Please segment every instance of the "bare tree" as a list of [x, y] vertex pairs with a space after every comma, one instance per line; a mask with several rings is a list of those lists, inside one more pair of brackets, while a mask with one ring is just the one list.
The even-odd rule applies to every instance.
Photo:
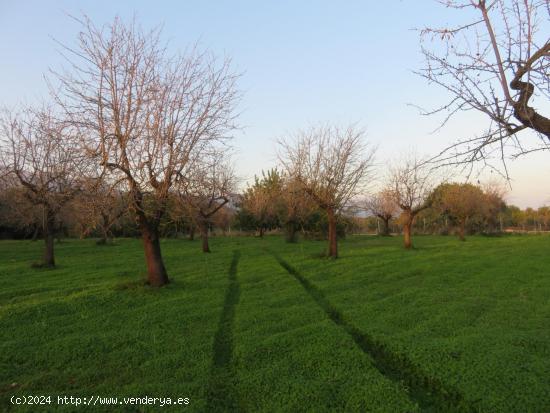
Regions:
[[363, 142], [364, 132], [353, 126], [344, 129], [330, 126], [317, 126], [304, 131], [300, 131], [293, 140], [280, 140], [281, 151], [279, 155], [279, 159], [287, 174], [295, 179], [309, 196], [326, 212], [329, 226], [328, 236], [329, 240], [329, 248], [328, 255], [334, 258], [338, 256], [336, 225], [338, 216], [351, 199], [363, 191], [370, 171], [373, 165], [374, 151], [366, 148]]
[[391, 219], [395, 217], [399, 211], [399, 207], [396, 203], [394, 193], [391, 189], [385, 189], [370, 197], [366, 202], [366, 208], [368, 212], [382, 220], [383, 224], [381, 235], [387, 236], [390, 235], [390, 229], [389, 224]]
[[128, 193], [119, 186], [104, 181], [99, 175], [98, 179], [87, 179], [83, 192], [73, 202], [74, 206], [78, 213], [76, 218], [81, 228], [81, 236], [85, 237], [94, 231], [98, 231], [101, 237], [97, 242], [98, 245], [104, 245], [109, 244], [113, 236], [112, 229], [128, 211]]
[[[497, 155], [506, 167], [507, 147], [513, 157], [536, 150], [548, 149], [550, 134], [550, 119], [541, 112], [547, 109], [550, 96], [550, 42], [548, 28], [550, 21], [550, 8], [548, 0], [438, 0], [447, 7], [454, 9], [471, 19], [454, 28], [428, 28], [421, 31], [422, 49], [427, 65], [419, 73], [429, 81], [442, 87], [450, 93], [452, 99], [440, 108], [425, 113], [445, 113], [444, 125], [450, 117], [459, 112], [475, 110], [487, 117], [487, 128], [479, 136], [459, 141], [442, 153], [440, 159], [448, 163], [471, 164], [475, 161], [482, 161], [491, 166], [489, 159]], [[539, 145], [530, 145], [528, 140], [520, 137], [520, 131], [534, 131], [540, 136]]]
[[162, 286], [169, 281], [162, 257], [159, 239], [159, 226], [167, 208], [168, 199], [175, 181], [213, 145], [229, 138], [229, 134], [235, 127], [234, 109], [238, 98], [236, 87], [237, 76], [231, 72], [229, 60], [218, 62], [210, 53], [200, 53], [194, 49], [181, 56], [169, 56], [164, 46], [160, 44], [160, 30], [145, 32], [137, 27], [135, 23], [123, 24], [118, 18], [105, 27], [96, 27], [88, 18], [84, 18], [76, 49], [66, 47], [71, 70], [56, 74], [61, 84], [57, 99], [66, 110], [74, 124], [83, 129], [87, 138], [85, 145], [89, 156], [108, 169], [114, 182], [124, 177], [130, 196], [130, 207], [135, 214], [141, 231], [148, 271], [148, 283], [153, 286]]
[[3, 167], [21, 185], [25, 199], [32, 205], [40, 207], [42, 214], [42, 228], [45, 244], [42, 265], [48, 267], [55, 267], [54, 244], [57, 216], [62, 208], [81, 191], [81, 177], [85, 172], [86, 163], [81, 157], [78, 146], [78, 138], [67, 124], [56, 119], [51, 108], [45, 107], [39, 110], [27, 108], [17, 113], [5, 110], [0, 121], [3, 151]]
[[236, 179], [233, 168], [229, 161], [224, 159], [225, 153], [217, 151], [213, 154], [200, 160], [199, 165], [193, 165], [192, 171], [185, 175], [182, 175], [177, 186], [180, 201], [184, 208], [188, 209], [188, 215], [193, 217], [200, 230], [202, 241], [202, 251], [206, 253], [210, 252], [208, 238], [209, 230], [213, 218], [229, 201], [229, 197], [235, 187]]
[[390, 181], [395, 202], [402, 211], [401, 218], [403, 223], [404, 247], [408, 249], [412, 248], [411, 232], [415, 219], [419, 212], [429, 207], [429, 203], [430, 195], [434, 187], [433, 180], [433, 171], [426, 162], [424, 162], [413, 156], [411, 156], [399, 162], [397, 166], [392, 169], [390, 173]]

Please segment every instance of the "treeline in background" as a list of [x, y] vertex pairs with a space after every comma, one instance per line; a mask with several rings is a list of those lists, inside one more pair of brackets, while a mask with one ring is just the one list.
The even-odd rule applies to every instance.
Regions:
[[[305, 239], [326, 239], [328, 232], [327, 214], [302, 191], [301, 187], [275, 168], [261, 174], [243, 193], [226, 193], [227, 200], [208, 220], [206, 227], [207, 235], [246, 235], [262, 237], [266, 232], [283, 234], [288, 242], [296, 242], [301, 237]], [[496, 185], [483, 185], [444, 183], [436, 187], [429, 196], [426, 209], [419, 212], [413, 224], [413, 233], [420, 234], [455, 235], [461, 238], [473, 234], [493, 235], [514, 232], [541, 232], [550, 230], [550, 206], [523, 209], [505, 202], [503, 190]], [[97, 238], [99, 244], [107, 244], [115, 238], [142, 236], [136, 219], [128, 205], [128, 193], [106, 189], [102, 195], [81, 193], [61, 208], [55, 216], [54, 230], [57, 238]], [[400, 234], [403, 229], [402, 214], [392, 195], [391, 190], [387, 189], [365, 197], [360, 201], [344, 208], [337, 221], [337, 235], [341, 238], [349, 234], [376, 234], [381, 235]], [[4, 188], [0, 194], [0, 238], [5, 239], [40, 239], [43, 235], [45, 209], [27, 199], [25, 188], [15, 184]], [[162, 237], [194, 239], [203, 235], [205, 229], [196, 211], [183, 208], [175, 195], [170, 198], [168, 211], [162, 219], [160, 230]]]

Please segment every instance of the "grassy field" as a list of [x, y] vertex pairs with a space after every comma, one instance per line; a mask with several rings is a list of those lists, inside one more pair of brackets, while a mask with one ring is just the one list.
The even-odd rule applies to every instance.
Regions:
[[[139, 240], [118, 240], [116, 246], [98, 247], [91, 241], [66, 241], [57, 245], [57, 270], [34, 269], [29, 266], [40, 254], [41, 244], [27, 241], [0, 241], [0, 411], [121, 411], [132, 412], [187, 411], [310, 412], [339, 411], [412, 412], [421, 411], [550, 412], [550, 236], [520, 236], [495, 238], [473, 237], [462, 243], [451, 237], [417, 237], [415, 250], [403, 251], [400, 238], [352, 237], [340, 244], [341, 259], [333, 261], [319, 257], [326, 244], [310, 240], [291, 246], [278, 237], [212, 239], [212, 254], [199, 253], [199, 243], [182, 240], [163, 240], [163, 252], [172, 283], [158, 291], [145, 286], [142, 249]], [[132, 406], [57, 406], [57, 395], [81, 397], [189, 397], [186, 407]], [[52, 405], [11, 405], [10, 398], [15, 395], [52, 395]]]

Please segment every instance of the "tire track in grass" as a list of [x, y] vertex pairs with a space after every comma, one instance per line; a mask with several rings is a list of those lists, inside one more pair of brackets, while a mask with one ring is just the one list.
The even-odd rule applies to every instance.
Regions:
[[322, 291], [276, 253], [270, 252], [284, 269], [298, 281], [306, 291], [324, 311], [329, 318], [352, 338], [361, 351], [367, 354], [373, 361], [374, 366], [387, 378], [406, 388], [410, 398], [416, 402], [423, 411], [430, 412], [476, 412], [480, 410], [473, 405], [466, 401], [461, 393], [453, 389], [446, 387], [438, 380], [426, 375], [404, 355], [395, 353], [382, 343], [360, 330], [344, 318], [341, 312], [331, 304]]
[[237, 395], [235, 371], [232, 363], [234, 342], [233, 335], [233, 327], [235, 316], [236, 307], [239, 301], [240, 295], [240, 286], [237, 277], [237, 270], [240, 257], [240, 251], [234, 251], [228, 274], [228, 284], [225, 296], [223, 309], [220, 318], [217, 331], [214, 338], [212, 366], [211, 370], [209, 387], [207, 391], [207, 400], [206, 411], [210, 412], [223, 411], [243, 411], [244, 409], [239, 404]]

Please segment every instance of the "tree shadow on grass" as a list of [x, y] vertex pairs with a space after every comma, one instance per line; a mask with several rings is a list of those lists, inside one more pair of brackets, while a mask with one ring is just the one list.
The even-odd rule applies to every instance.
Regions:
[[51, 271], [63, 268], [63, 266], [57, 265], [48, 265], [40, 261], [35, 261], [30, 263], [30, 268], [37, 271]]
[[329, 301], [321, 290], [281, 257], [275, 253], [271, 253], [284, 269], [298, 281], [310, 296], [323, 310], [329, 319], [344, 330], [353, 340], [359, 349], [372, 358], [373, 364], [379, 372], [392, 381], [404, 387], [411, 399], [415, 401], [423, 412], [474, 412], [479, 410], [474, 403], [467, 401], [462, 394], [454, 389], [447, 387], [438, 380], [426, 374], [403, 354], [397, 354], [386, 345], [360, 330], [345, 318], [341, 312]]
[[237, 269], [240, 256], [240, 251], [234, 251], [232, 260], [228, 274], [229, 283], [226, 292], [223, 308], [218, 325], [218, 329], [214, 337], [213, 350], [213, 356], [209, 387], [207, 391], [207, 406], [206, 411], [210, 412], [223, 411], [243, 411], [244, 409], [239, 404], [239, 400], [237, 396], [236, 379], [235, 369], [233, 363], [233, 352], [234, 346], [233, 329], [236, 307], [239, 301], [240, 295], [240, 288], [237, 276]]

